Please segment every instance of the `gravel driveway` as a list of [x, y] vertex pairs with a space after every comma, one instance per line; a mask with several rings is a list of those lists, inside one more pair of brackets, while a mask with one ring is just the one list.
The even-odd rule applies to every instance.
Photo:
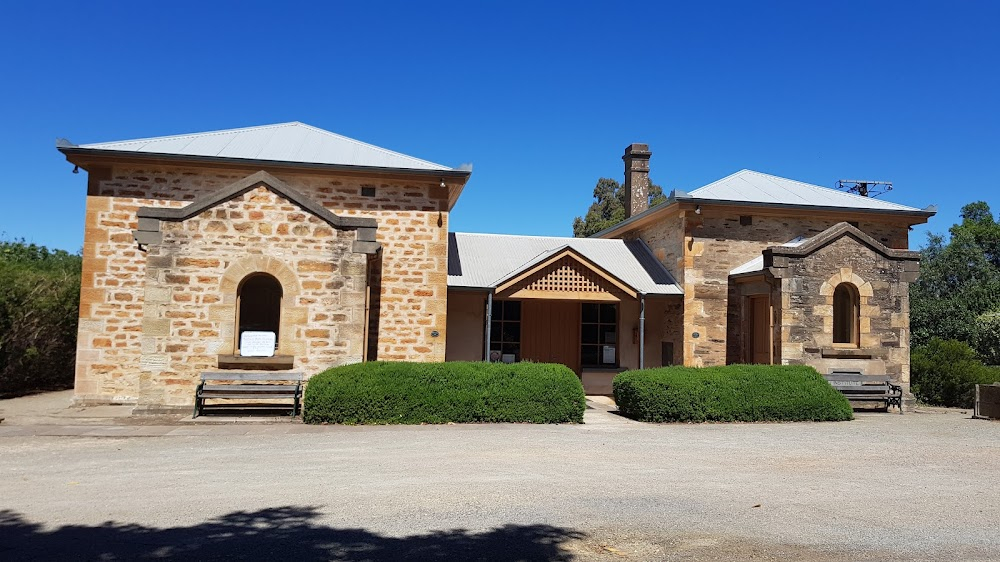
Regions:
[[0, 559], [216, 559], [381, 560], [385, 559], [588, 560], [871, 560], [892, 559], [965, 560], [1000, 559], [1000, 423], [972, 419], [955, 411], [914, 415], [860, 414], [856, 421], [837, 423], [654, 425], [635, 423], [595, 408], [582, 426], [478, 425], [387, 427], [306, 427], [294, 424], [194, 427], [157, 437], [103, 437], [0, 434]]

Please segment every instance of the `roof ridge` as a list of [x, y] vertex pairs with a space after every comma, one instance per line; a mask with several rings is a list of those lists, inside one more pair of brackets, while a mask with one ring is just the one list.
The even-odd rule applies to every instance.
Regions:
[[186, 133], [180, 134], [129, 139], [118, 141], [112, 141], [89, 143], [78, 146], [82, 148], [87, 148], [96, 145], [109, 145], [128, 144], [142, 142], [169, 140], [190, 137], [214, 136], [231, 133], [252, 130], [259, 130], [289, 126], [294, 125], [300, 122], [290, 122], [234, 128], [202, 132]]

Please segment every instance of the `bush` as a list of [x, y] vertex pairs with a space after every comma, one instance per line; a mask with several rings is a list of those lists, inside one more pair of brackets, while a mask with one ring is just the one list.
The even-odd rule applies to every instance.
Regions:
[[304, 421], [308, 423], [375, 424], [404, 424], [466, 422], [582, 423], [585, 406], [583, 387], [578, 377], [564, 365], [529, 363], [511, 364], [476, 362], [416, 363], [394, 362], [368, 362], [333, 368], [311, 378], [306, 389], [304, 403]]
[[638, 420], [652, 422], [759, 421], [836, 421], [853, 419], [853, 410], [846, 398], [828, 384], [814, 368], [805, 366], [731, 365], [705, 368], [669, 367], [625, 372], [615, 377], [613, 384], [614, 397], [622, 414]]
[[39, 390], [51, 390], [73, 387], [79, 304], [81, 257], [58, 250], [54, 251], [21, 241], [8, 242], [0, 240], [0, 397], [17, 395]]
[[975, 384], [987, 384], [1000, 381], [1000, 368], [983, 366], [972, 347], [962, 341], [933, 338], [928, 344], [914, 349], [911, 354], [911, 390], [918, 399], [928, 404], [935, 405], [969, 408], [973, 406], [975, 388]]
[[986, 364], [991, 365], [1000, 365], [1000, 312], [993, 311], [980, 315], [975, 322], [975, 328], [971, 344], [974, 348], [979, 359]]

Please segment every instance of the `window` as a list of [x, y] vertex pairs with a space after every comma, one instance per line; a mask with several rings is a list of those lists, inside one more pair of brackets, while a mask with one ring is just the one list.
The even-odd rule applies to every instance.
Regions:
[[842, 283], [835, 288], [833, 300], [833, 344], [859, 344], [859, 326], [860, 322], [859, 313], [859, 295], [857, 290], [852, 284]]
[[272, 275], [262, 273], [248, 275], [241, 283], [237, 295], [238, 320], [237, 347], [244, 331], [266, 331], [275, 333], [276, 341], [279, 330], [282, 289], [280, 284]]
[[521, 361], [521, 301], [498, 300], [493, 303], [490, 339], [490, 347], [491, 355], [495, 352], [499, 352], [501, 361], [506, 360]]
[[745, 215], [741, 215], [740, 218], [740, 224], [743, 226], [748, 226], [753, 224], [752, 216]]
[[617, 341], [617, 304], [582, 303], [581, 308], [581, 364], [585, 367], [614, 367], [618, 366]]

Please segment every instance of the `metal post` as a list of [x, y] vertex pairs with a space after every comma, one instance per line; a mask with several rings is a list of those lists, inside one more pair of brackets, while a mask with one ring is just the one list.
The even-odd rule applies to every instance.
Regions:
[[639, 327], [639, 368], [644, 369], [644, 334], [645, 312], [645, 306], [644, 295], [640, 294], [639, 296], [640, 300]]
[[493, 296], [492, 291], [487, 296], [485, 320], [485, 327], [484, 334], [485, 332], [484, 351], [484, 361], [490, 361], [490, 355], [491, 328], [492, 318]]

